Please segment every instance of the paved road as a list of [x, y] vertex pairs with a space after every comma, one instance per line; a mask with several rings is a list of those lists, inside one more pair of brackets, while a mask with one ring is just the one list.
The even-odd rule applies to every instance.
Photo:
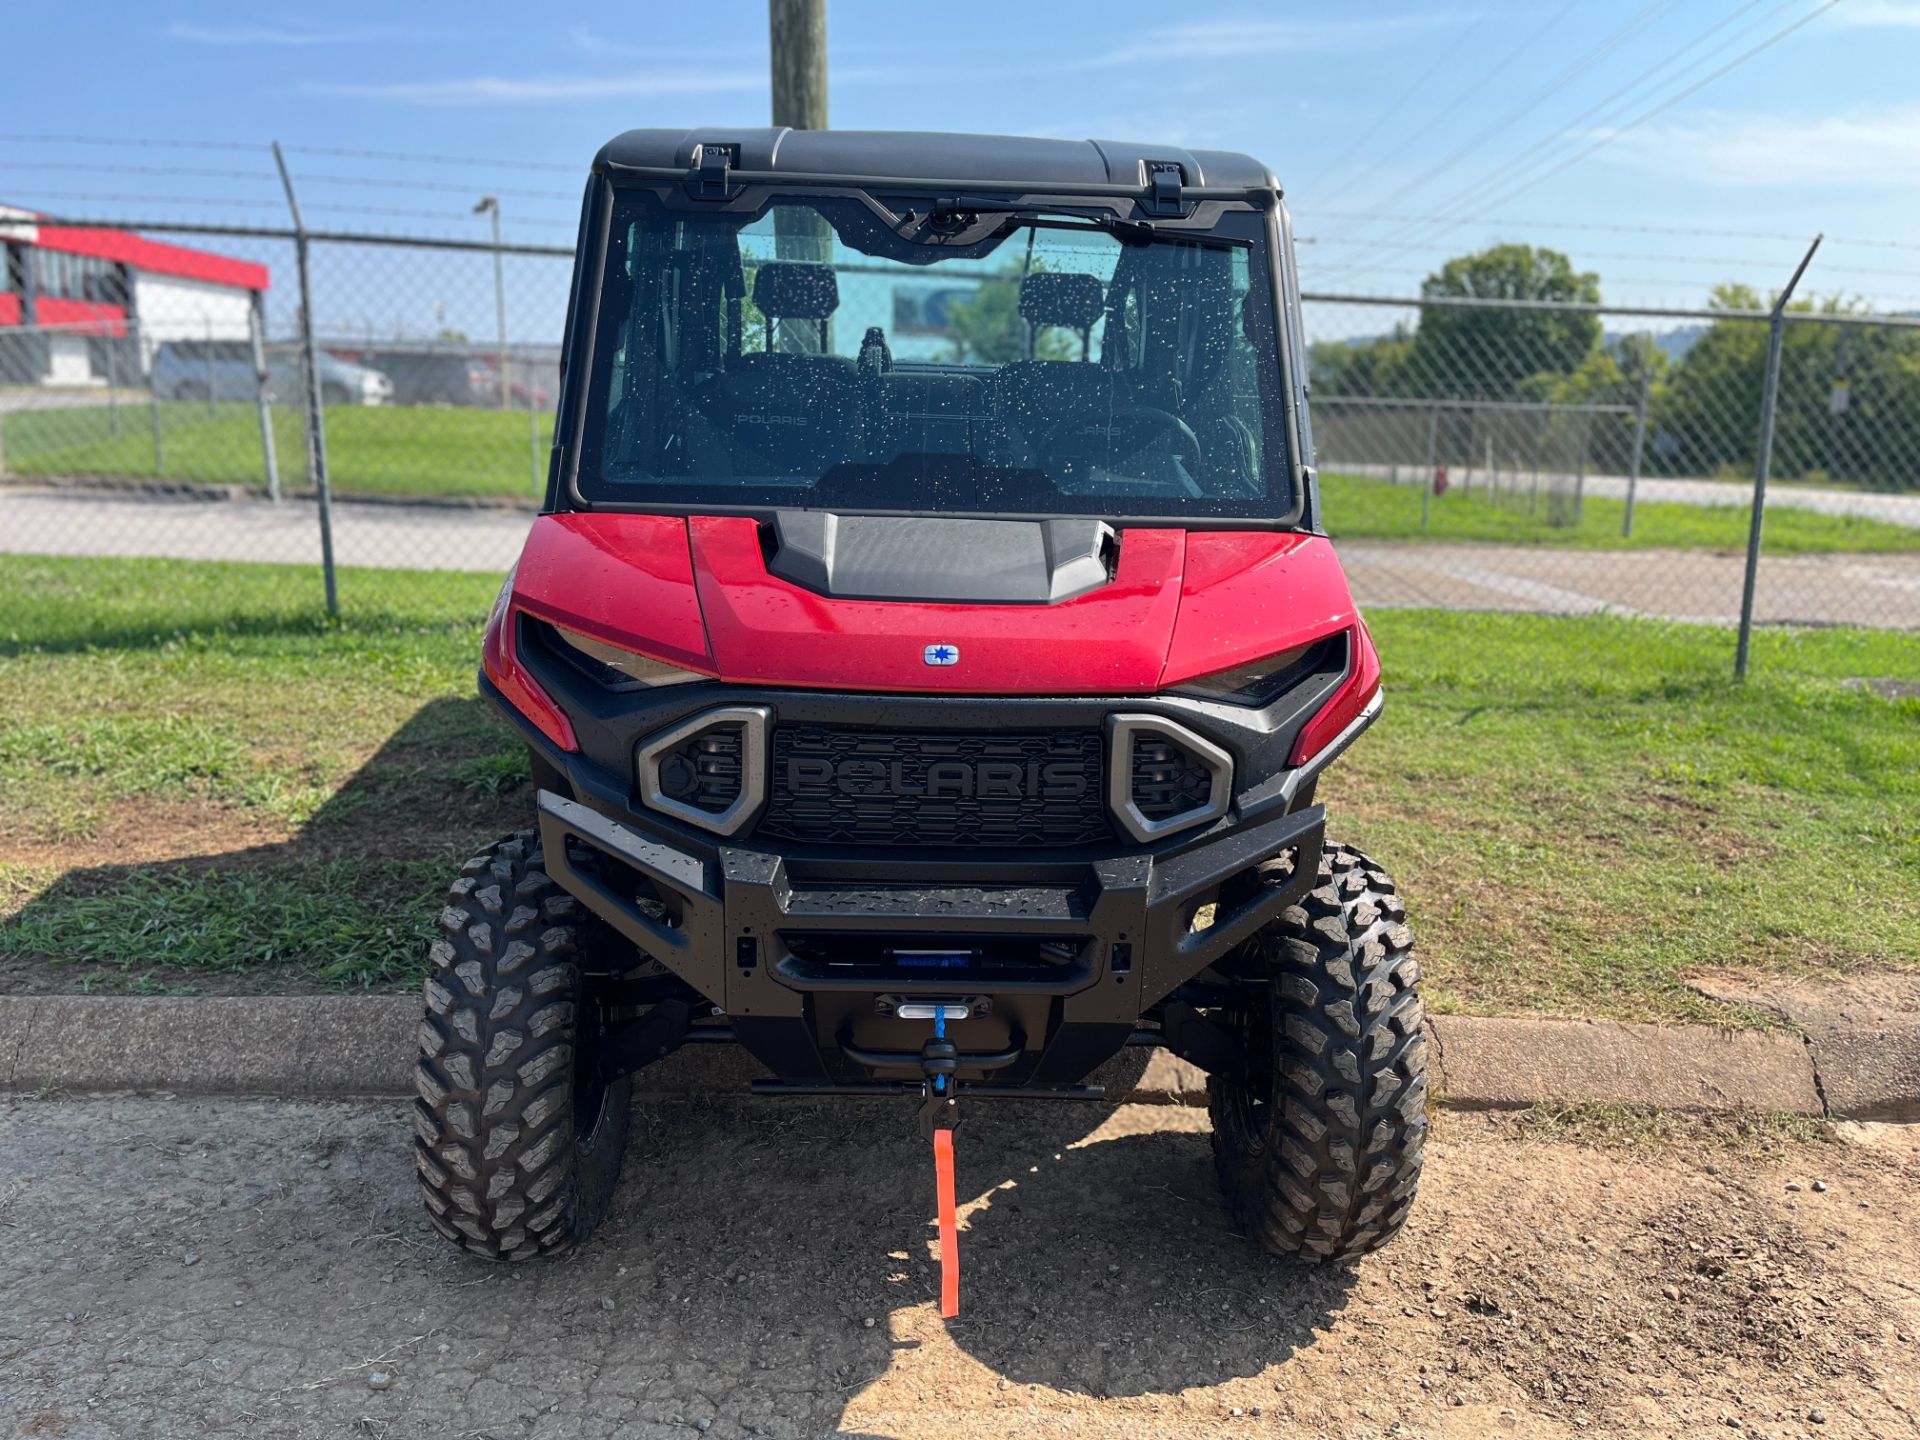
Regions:
[[103, 386], [80, 389], [48, 389], [36, 386], [0, 386], [0, 414], [57, 409], [93, 409], [107, 406], [110, 399], [123, 406], [146, 408], [150, 402], [149, 393], [143, 389], [118, 388], [111, 393]]
[[[1363, 607], [1426, 606], [1568, 614], [1620, 613], [1717, 624], [1738, 623], [1744, 574], [1743, 555], [1702, 551], [1597, 551], [1474, 544], [1415, 544], [1352, 542], [1337, 546], [1354, 592]], [[1756, 618], [1764, 623], [1844, 624], [1894, 628], [1920, 628], [1920, 553], [1877, 555], [1763, 556], [1756, 591]]]
[[[1576, 614], [1608, 611], [1729, 624], [1738, 618], [1743, 562], [1737, 554], [1706, 552], [1603, 551], [1468, 544], [1355, 542], [1338, 547], [1362, 606], [1435, 606]], [[0, 488], [0, 550], [69, 555], [155, 555], [179, 558], [318, 563], [320, 548], [311, 504], [199, 499], [142, 500], [93, 492]], [[344, 503], [335, 507], [335, 552], [340, 564], [502, 572], [516, 557], [531, 515], [519, 509]], [[1756, 611], [1762, 621], [1920, 628], [1920, 554], [1764, 558]]]
[[1701, 1143], [1597, 1151], [1507, 1119], [1441, 1114], [1415, 1220], [1394, 1245], [1354, 1267], [1306, 1271], [1263, 1257], [1230, 1230], [1215, 1191], [1201, 1111], [1012, 1105], [983, 1111], [959, 1133], [964, 1308], [951, 1324], [935, 1316], [927, 1154], [903, 1106], [686, 1103], [646, 1107], [613, 1216], [595, 1241], [569, 1259], [504, 1269], [457, 1254], [423, 1224], [411, 1178], [405, 1110], [394, 1105], [42, 1099], [0, 1113], [0, 1435], [66, 1437], [635, 1437], [639, 1440], [841, 1436], [1001, 1440], [1005, 1437], [1522, 1437], [1622, 1436], [1913, 1437], [1920, 1398], [1920, 1219], [1910, 1201], [1920, 1146], [1911, 1130], [1857, 1128], [1853, 1142]]
[[[1883, 494], [1775, 482], [1768, 490], [1768, 508], [1781, 507], [1803, 509], [1826, 514], [1873, 519], [1920, 529], [1920, 494]], [[1636, 502], [1674, 503], [1708, 507], [1725, 506], [1747, 507], [1751, 504], [1752, 482], [1652, 477], [1644, 477], [1637, 483]], [[1322, 469], [1329, 473], [1329, 485], [1337, 485], [1339, 474], [1363, 475], [1383, 478], [1396, 473], [1402, 478], [1419, 473], [1419, 467], [1327, 462]], [[1586, 495], [1623, 500], [1629, 489], [1629, 477], [1616, 475], [1589, 475], [1584, 482]], [[1480, 475], [1454, 469], [1452, 485], [1473, 488], [1484, 483]], [[1551, 476], [1553, 483], [1570, 492], [1574, 485], [1573, 475]]]
[[[171, 558], [319, 564], [320, 554], [316, 508], [311, 502], [209, 499], [186, 492], [143, 498], [98, 491], [0, 487], [0, 551], [64, 555], [158, 556]], [[341, 503], [334, 507], [335, 558], [341, 565], [504, 572], [517, 556], [533, 514], [525, 509], [428, 505]]]

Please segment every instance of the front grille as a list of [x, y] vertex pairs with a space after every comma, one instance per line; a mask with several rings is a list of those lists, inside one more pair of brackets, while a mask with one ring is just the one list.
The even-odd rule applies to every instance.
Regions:
[[1131, 794], [1135, 807], [1148, 821], [1159, 821], [1205, 808], [1209, 803], [1212, 787], [1212, 772], [1196, 755], [1170, 737], [1154, 730], [1141, 730], [1134, 736], [1131, 765]]
[[1113, 832], [1104, 804], [1102, 737], [1094, 729], [1021, 733], [852, 730], [824, 726], [782, 725], [775, 730], [768, 807], [757, 828], [760, 835], [811, 844], [917, 847], [1012, 848], [1064, 847], [1111, 840]]
[[659, 787], [665, 797], [715, 815], [722, 814], [740, 798], [743, 772], [743, 726], [737, 723], [721, 723], [697, 733], [660, 756]]

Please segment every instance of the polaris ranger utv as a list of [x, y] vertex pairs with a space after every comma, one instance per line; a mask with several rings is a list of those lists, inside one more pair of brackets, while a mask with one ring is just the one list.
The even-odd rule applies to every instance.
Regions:
[[1396, 1233], [1412, 1204], [1425, 1134], [1425, 1046], [1411, 937], [1393, 883], [1359, 851], [1327, 840], [1316, 778], [1380, 713], [1380, 664], [1320, 521], [1290, 225], [1273, 173], [1240, 154], [1108, 143], [917, 134], [714, 129], [628, 132], [600, 151], [584, 197], [548, 495], [486, 629], [481, 689], [530, 747], [537, 822], [467, 863], [439, 920], [421, 1030], [417, 1163], [432, 1224], [471, 1252], [518, 1260], [584, 1239], [607, 1211], [627, 1139], [632, 1073], [685, 1044], [735, 1044], [766, 1070], [756, 1094], [917, 1098], [950, 1193], [953, 1114], [993, 1097], [1098, 1099], [1093, 1073], [1131, 1046], [1162, 1046], [1208, 1071], [1218, 1173], [1234, 1219], [1271, 1251], [1324, 1260], [1370, 1251]]

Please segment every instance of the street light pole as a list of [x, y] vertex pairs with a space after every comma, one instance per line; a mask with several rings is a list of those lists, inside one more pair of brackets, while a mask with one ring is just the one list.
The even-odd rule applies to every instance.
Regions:
[[497, 197], [489, 195], [482, 198], [474, 207], [474, 214], [489, 213], [491, 220], [496, 311], [498, 380], [499, 384], [498, 403], [501, 410], [509, 409], [509, 385], [507, 367], [507, 337], [501, 228], [501, 209]]

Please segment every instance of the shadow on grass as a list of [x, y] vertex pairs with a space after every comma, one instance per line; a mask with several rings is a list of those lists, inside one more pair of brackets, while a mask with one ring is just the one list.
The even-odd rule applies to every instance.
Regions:
[[116, 988], [264, 991], [407, 987], [415, 983], [442, 894], [459, 862], [493, 837], [529, 821], [524, 753], [480, 700], [446, 698], [423, 705], [289, 839], [149, 862], [91, 866], [67, 871], [0, 926], [0, 986], [14, 990], [71, 990], [89, 966]]

